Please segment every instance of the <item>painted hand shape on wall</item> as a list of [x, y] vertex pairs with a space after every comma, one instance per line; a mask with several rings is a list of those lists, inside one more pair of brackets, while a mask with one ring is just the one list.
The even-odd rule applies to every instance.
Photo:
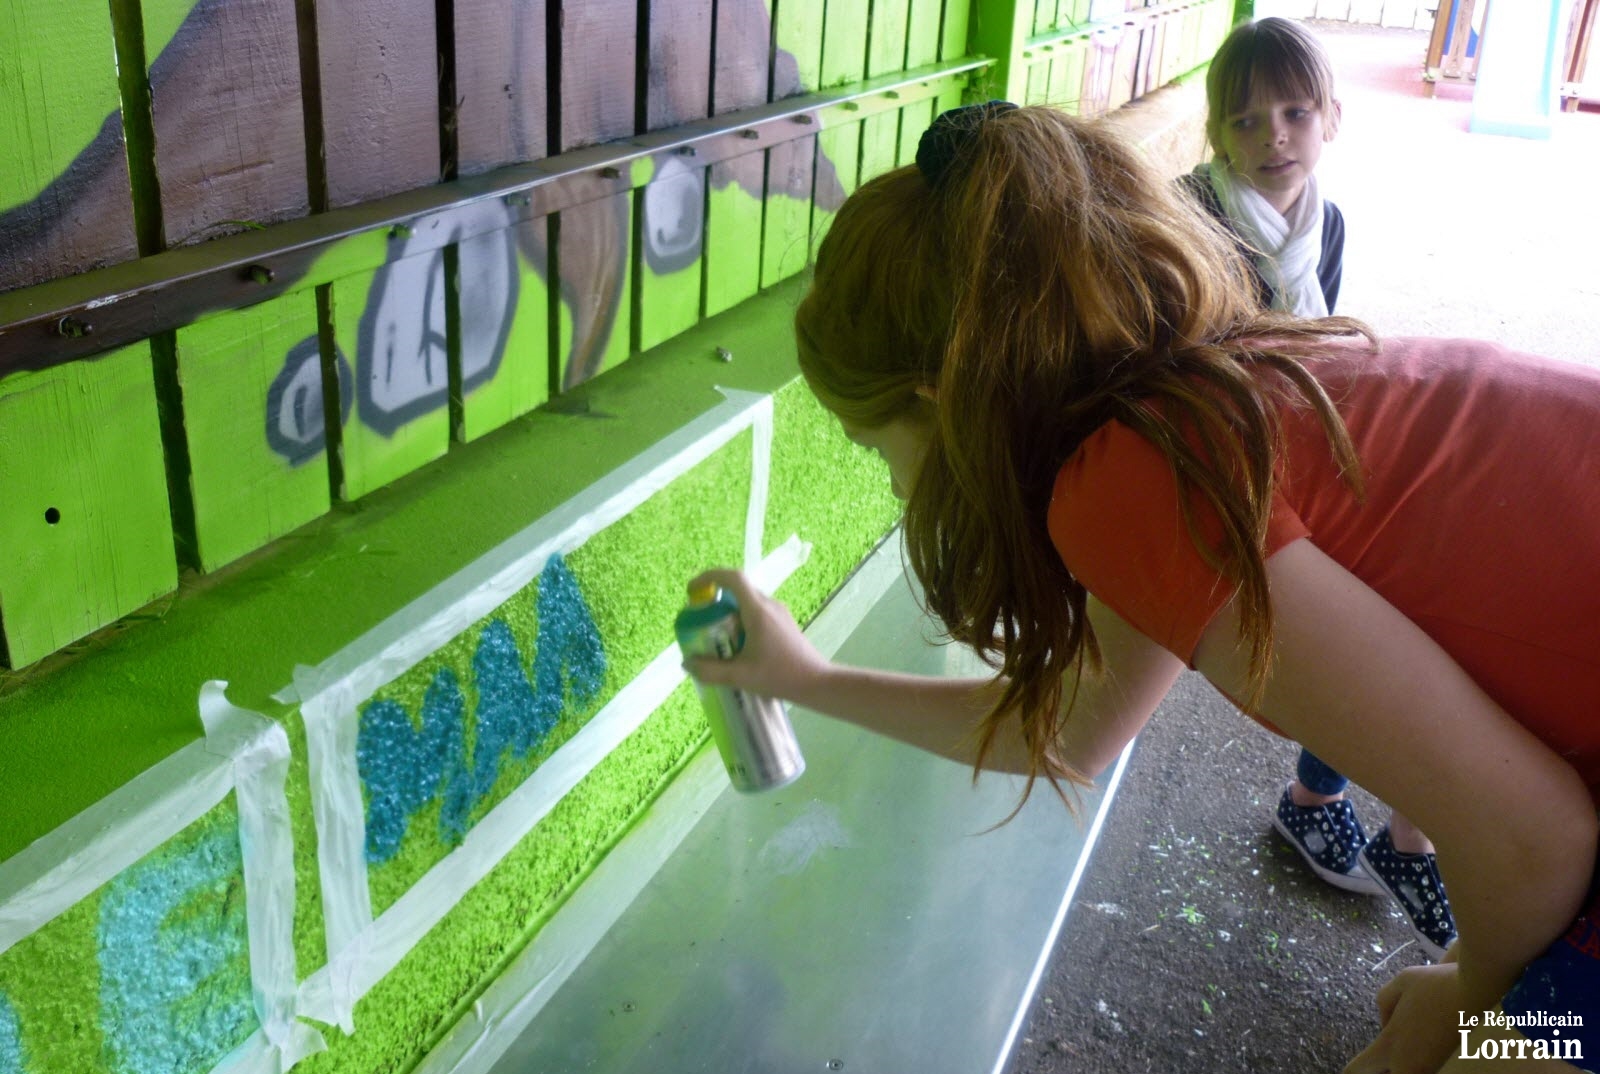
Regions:
[[[356, 365], [358, 413], [363, 423], [387, 436], [413, 418], [443, 408], [448, 400], [445, 249], [408, 257], [406, 247], [421, 243], [415, 236], [400, 241], [397, 257], [376, 271], [360, 321]], [[493, 376], [502, 358], [518, 296], [518, 272], [513, 211], [503, 201], [486, 199], [455, 213], [451, 243], [457, 244], [461, 311], [458, 328], [464, 393]], [[460, 237], [469, 230], [478, 236], [464, 243]]]

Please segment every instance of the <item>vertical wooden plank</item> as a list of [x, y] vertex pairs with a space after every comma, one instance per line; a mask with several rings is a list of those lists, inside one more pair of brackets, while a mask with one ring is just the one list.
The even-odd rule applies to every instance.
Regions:
[[1088, 36], [1084, 59], [1084, 75], [1080, 100], [1080, 115], [1091, 116], [1103, 114], [1107, 109], [1111, 94], [1111, 86], [1117, 40], [1120, 36], [1120, 28], [1115, 32], [1102, 29], [1093, 32]]
[[301, 216], [309, 210], [303, 111], [294, 0], [147, 0], [142, 4], [164, 240], [171, 247], [241, 230], [240, 220], [265, 223]]
[[762, 224], [765, 152], [757, 151], [711, 166], [709, 179], [710, 185], [706, 250], [705, 314], [710, 317], [757, 293], [761, 275]]
[[860, 153], [860, 182], [865, 182], [895, 167], [898, 159], [899, 118], [897, 111], [886, 111], [869, 116], [862, 123], [862, 137]]
[[813, 260], [842, 201], [857, 189], [862, 125], [859, 121], [828, 128], [818, 135], [819, 158], [830, 163], [839, 180], [838, 196], [835, 204], [826, 204], [820, 196], [814, 202], [811, 223], [811, 253]]
[[911, 13], [911, 0], [872, 0], [868, 36], [868, 52], [866, 74], [868, 78], [907, 69], [908, 23]]
[[941, 89], [934, 102], [933, 112], [936, 117], [946, 111], [961, 106], [965, 95], [965, 86], [959, 82], [951, 82]]
[[1164, 16], [1167, 24], [1163, 57], [1164, 61], [1164, 83], [1169, 82], [1181, 75], [1186, 74], [1190, 68], [1185, 65], [1187, 10], [1179, 10]]
[[941, 38], [942, 0], [910, 0], [908, 15], [907, 53], [906, 62], [908, 69], [914, 69], [938, 61]]
[[860, 81], [864, 78], [868, 27], [869, 0], [829, 0], [826, 6], [821, 81], [823, 87], [837, 86]]
[[761, 274], [761, 286], [765, 288], [802, 270], [807, 263], [814, 168], [817, 138], [813, 135], [777, 144], [767, 151], [766, 193]]
[[1114, 38], [1109, 96], [1106, 103], [1107, 110], [1114, 109], [1132, 100], [1139, 58], [1141, 33], [1137, 27], [1119, 26], [1109, 32]]
[[1210, 0], [1203, 9], [1201, 59], [1206, 59], [1214, 55], [1231, 29], [1232, 5], [1224, 0]]
[[[356, 273], [331, 285], [331, 318], [337, 352], [352, 357], [354, 405], [340, 399], [347, 414], [341, 436], [343, 483], [338, 495], [345, 500], [355, 500], [443, 455], [449, 436], [444, 254], [440, 249], [406, 258], [402, 245], [399, 258], [372, 272]], [[403, 243], [410, 240], [398, 236], [389, 241]]]
[[1384, 0], [1353, 0], [1348, 17], [1349, 21], [1367, 24], [1375, 24], [1382, 22], [1383, 14]]
[[329, 489], [324, 447], [324, 409], [315, 302], [310, 290], [210, 318], [177, 331], [176, 346], [195, 519], [195, 543], [201, 568], [210, 571], [264, 545], [329, 510]]
[[712, 0], [648, 0], [646, 102], [647, 130], [656, 130], [707, 117], [710, 108], [712, 63], [711, 50]]
[[[709, 167], [704, 256], [705, 276], [703, 310], [708, 317], [725, 310], [759, 291], [766, 154], [760, 150]], [[717, 29], [713, 62], [713, 106], [716, 114], [759, 105], [768, 99], [769, 60], [773, 16], [764, 0], [721, 0], [716, 6]], [[773, 59], [772, 84], [784, 88], [779, 96], [794, 92], [800, 81], [795, 54], [782, 51]]]
[[36, 4], [10, 3], [5, 30], [0, 39], [0, 147], [0, 263], [0, 292], [131, 258], [137, 253], [109, 7], [105, 4]]
[[328, 203], [335, 208], [438, 182], [440, 174], [440, 141], [438, 125], [437, 46], [433, 0], [394, 0], [381, 4], [317, 4], [316, 19]]
[[546, 0], [475, 0], [453, 4], [457, 101], [454, 116], [457, 150], [457, 175], [475, 175], [504, 165], [541, 159], [548, 153]]
[[560, 151], [625, 138], [635, 133], [635, 83], [637, 0], [549, 0], [560, 5], [560, 82], [561, 86]]
[[10, 667], [23, 667], [176, 588], [177, 576], [149, 343], [138, 343], [91, 360], [13, 376], [0, 383], [0, 549], [0, 619]]
[[1139, 42], [1133, 82], [1133, 97], [1139, 97], [1159, 87], [1159, 53], [1161, 48], [1162, 26], [1160, 20], [1152, 20], [1139, 28]]
[[[696, 164], [692, 155], [656, 154], [649, 163], [651, 172], [635, 205], [639, 252], [637, 321], [640, 349], [644, 351], [694, 325], [700, 316], [707, 168]], [[710, 110], [712, 5], [709, 0], [649, 0], [646, 111], [650, 130], [704, 118]]]
[[559, 387], [567, 390], [624, 361], [630, 355], [632, 266], [629, 247], [633, 229], [633, 193], [625, 192], [562, 211], [556, 218], [556, 267], [561, 303], [558, 329]]
[[[457, 435], [468, 442], [534, 409], [549, 398], [550, 363], [548, 218], [522, 222], [503, 234], [481, 236], [460, 244], [462, 351], [462, 426]], [[491, 286], [469, 286], [474, 274], [503, 257], [502, 246], [508, 239], [514, 251], [507, 301], [490, 304], [496, 290]], [[507, 318], [503, 343], [497, 351], [488, 333], [476, 339], [469, 326], [496, 322], [495, 318]]]
[[940, 53], [940, 59], [950, 60], [965, 57], [968, 53], [968, 38], [970, 7], [970, 0], [944, 0]]
[[[715, 33], [712, 63], [712, 112], [716, 115], [765, 103], [768, 99], [771, 52], [772, 19], [765, 0], [721, 0], [715, 6]], [[792, 71], [784, 79], [786, 85], [798, 81]], [[793, 56], [786, 56], [790, 69], [794, 66]]]
[[548, 399], [550, 374], [548, 219], [516, 221], [501, 203], [481, 203], [477, 210], [487, 221], [472, 238], [461, 240], [456, 247], [456, 281], [459, 312], [456, 337], [462, 402], [458, 438], [469, 441], [533, 409]]
[[1380, 21], [1382, 26], [1397, 28], [1415, 28], [1418, 3], [1414, 0], [1384, 0]]
[[1037, 35], [1051, 32], [1057, 26], [1057, 0], [1033, 0], [1032, 34]]
[[822, 82], [822, 56], [824, 5], [816, 0], [773, 0], [774, 35], [778, 52], [774, 58], [772, 99], [777, 100], [817, 90]]
[[653, 174], [638, 195], [636, 214], [640, 256], [638, 325], [640, 350], [646, 350], [696, 324], [701, 310], [702, 253], [704, 248], [707, 169], [695, 163], [695, 157], [663, 152], [650, 158]]
[[1030, 105], [1047, 104], [1051, 51], [1040, 49], [1023, 54], [1026, 64], [1026, 87], [1024, 103]]
[[1210, 57], [1211, 53], [1200, 51], [1207, 9], [1203, 6], [1195, 6], [1183, 10], [1182, 41], [1180, 56], [1180, 64], [1184, 72], [1193, 70]]
[[1080, 37], [1067, 40], [1057, 47], [1050, 65], [1049, 99], [1051, 104], [1073, 114], [1078, 114], [1081, 105], [1084, 71], [1084, 60], [1087, 47], [1087, 38]]
[[934, 110], [937, 102], [933, 98], [908, 104], [900, 110], [900, 128], [898, 138], [897, 164], [902, 166], [914, 163], [921, 135], [928, 129], [935, 115]]

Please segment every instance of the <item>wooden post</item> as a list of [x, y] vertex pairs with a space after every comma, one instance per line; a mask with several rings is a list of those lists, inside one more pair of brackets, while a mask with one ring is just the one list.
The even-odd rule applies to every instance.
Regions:
[[176, 588], [177, 577], [149, 344], [139, 343], [94, 359], [10, 377], [0, 384], [0, 542], [0, 623], [9, 667], [23, 667]]
[[[630, 247], [633, 231], [633, 193], [624, 191], [557, 214], [556, 267], [560, 296], [571, 318], [560, 322], [558, 385], [565, 390], [628, 358], [633, 344]], [[559, 152], [631, 136], [635, 131], [637, 0], [548, 0], [561, 6]]]
[[106, 4], [20, 4], [10, 4], [6, 32], [0, 35], [0, 89], [8, 120], [0, 130], [0, 251], [0, 292], [132, 258], [137, 252], [110, 13]]
[[[547, 401], [551, 378], [549, 221], [543, 217], [512, 224], [510, 207], [501, 207], [508, 226], [460, 243], [456, 249], [454, 291], [458, 305], [455, 378], [460, 395], [459, 425], [453, 432], [461, 440], [473, 440]], [[548, 155], [548, 49], [545, 0], [476, 0], [454, 5], [455, 100], [447, 105], [446, 124], [454, 123], [455, 169], [463, 177]]]
[[320, 79], [320, 101], [327, 180], [327, 204], [337, 208], [437, 182], [440, 176], [438, 66], [434, 0], [393, 0], [382, 5], [320, 3], [315, 7]]
[[546, 8], [544, 0], [477, 0], [456, 3], [454, 29], [456, 100], [445, 122], [453, 122], [457, 149], [456, 170], [460, 176], [476, 175], [505, 165], [542, 159], [548, 148]]
[[240, 230], [240, 220], [260, 224], [302, 216], [309, 211], [304, 120], [294, 0], [240, 0], [235, 3], [146, 0], [142, 6], [154, 135], [154, 148], [165, 246], [177, 246]]
[[[658, 153], [651, 161], [652, 173], [634, 206], [640, 263], [636, 270], [638, 305], [636, 316], [639, 350], [646, 350], [696, 324], [700, 316], [708, 168], [697, 163], [692, 154]], [[713, 6], [709, 0], [650, 0], [647, 15], [646, 123], [651, 131], [707, 117], [711, 106]]]
[[325, 418], [314, 296], [307, 290], [204, 320], [176, 332], [177, 369], [181, 385], [190, 490], [193, 494], [195, 555], [201, 569], [210, 571], [264, 545], [329, 510], [329, 485], [324, 458]]
[[[1027, 68], [1021, 57], [1028, 32], [1032, 24], [1032, 5], [1030, 0], [975, 0], [972, 5], [969, 44], [971, 52], [995, 58], [995, 64], [982, 75], [978, 97], [1019, 101], [1025, 99], [1027, 86]], [[951, 56], [951, 36], [949, 31], [952, 4], [946, 3], [946, 59]]]

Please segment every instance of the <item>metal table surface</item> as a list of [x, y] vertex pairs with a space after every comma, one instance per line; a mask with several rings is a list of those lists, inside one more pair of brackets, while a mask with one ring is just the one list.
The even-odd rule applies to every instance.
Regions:
[[[1076, 820], [1044, 785], [1010, 823], [990, 831], [1016, 804], [1021, 780], [987, 773], [974, 787], [970, 769], [798, 709], [792, 715], [809, 767], [796, 784], [752, 797], [723, 792], [624, 912], [496, 1061], [491, 1074], [580, 1071], [725, 1074], [840, 1070], [966, 1074], [1003, 1069], [1062, 919], [1121, 765], [1084, 797]], [[836, 655], [844, 663], [928, 673], [972, 674], [982, 669], [968, 651], [929, 644], [930, 627], [905, 584], [896, 583], [876, 602]]]

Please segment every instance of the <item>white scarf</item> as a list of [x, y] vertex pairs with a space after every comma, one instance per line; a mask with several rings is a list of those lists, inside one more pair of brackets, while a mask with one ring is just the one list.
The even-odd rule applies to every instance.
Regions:
[[1308, 176], [1305, 187], [1285, 218], [1252, 185], [1236, 176], [1220, 159], [1209, 166], [1209, 179], [1227, 217], [1241, 238], [1258, 253], [1254, 258], [1259, 271], [1275, 293], [1273, 307], [1306, 318], [1325, 317], [1329, 312], [1317, 273], [1321, 258], [1324, 205], [1314, 176]]

